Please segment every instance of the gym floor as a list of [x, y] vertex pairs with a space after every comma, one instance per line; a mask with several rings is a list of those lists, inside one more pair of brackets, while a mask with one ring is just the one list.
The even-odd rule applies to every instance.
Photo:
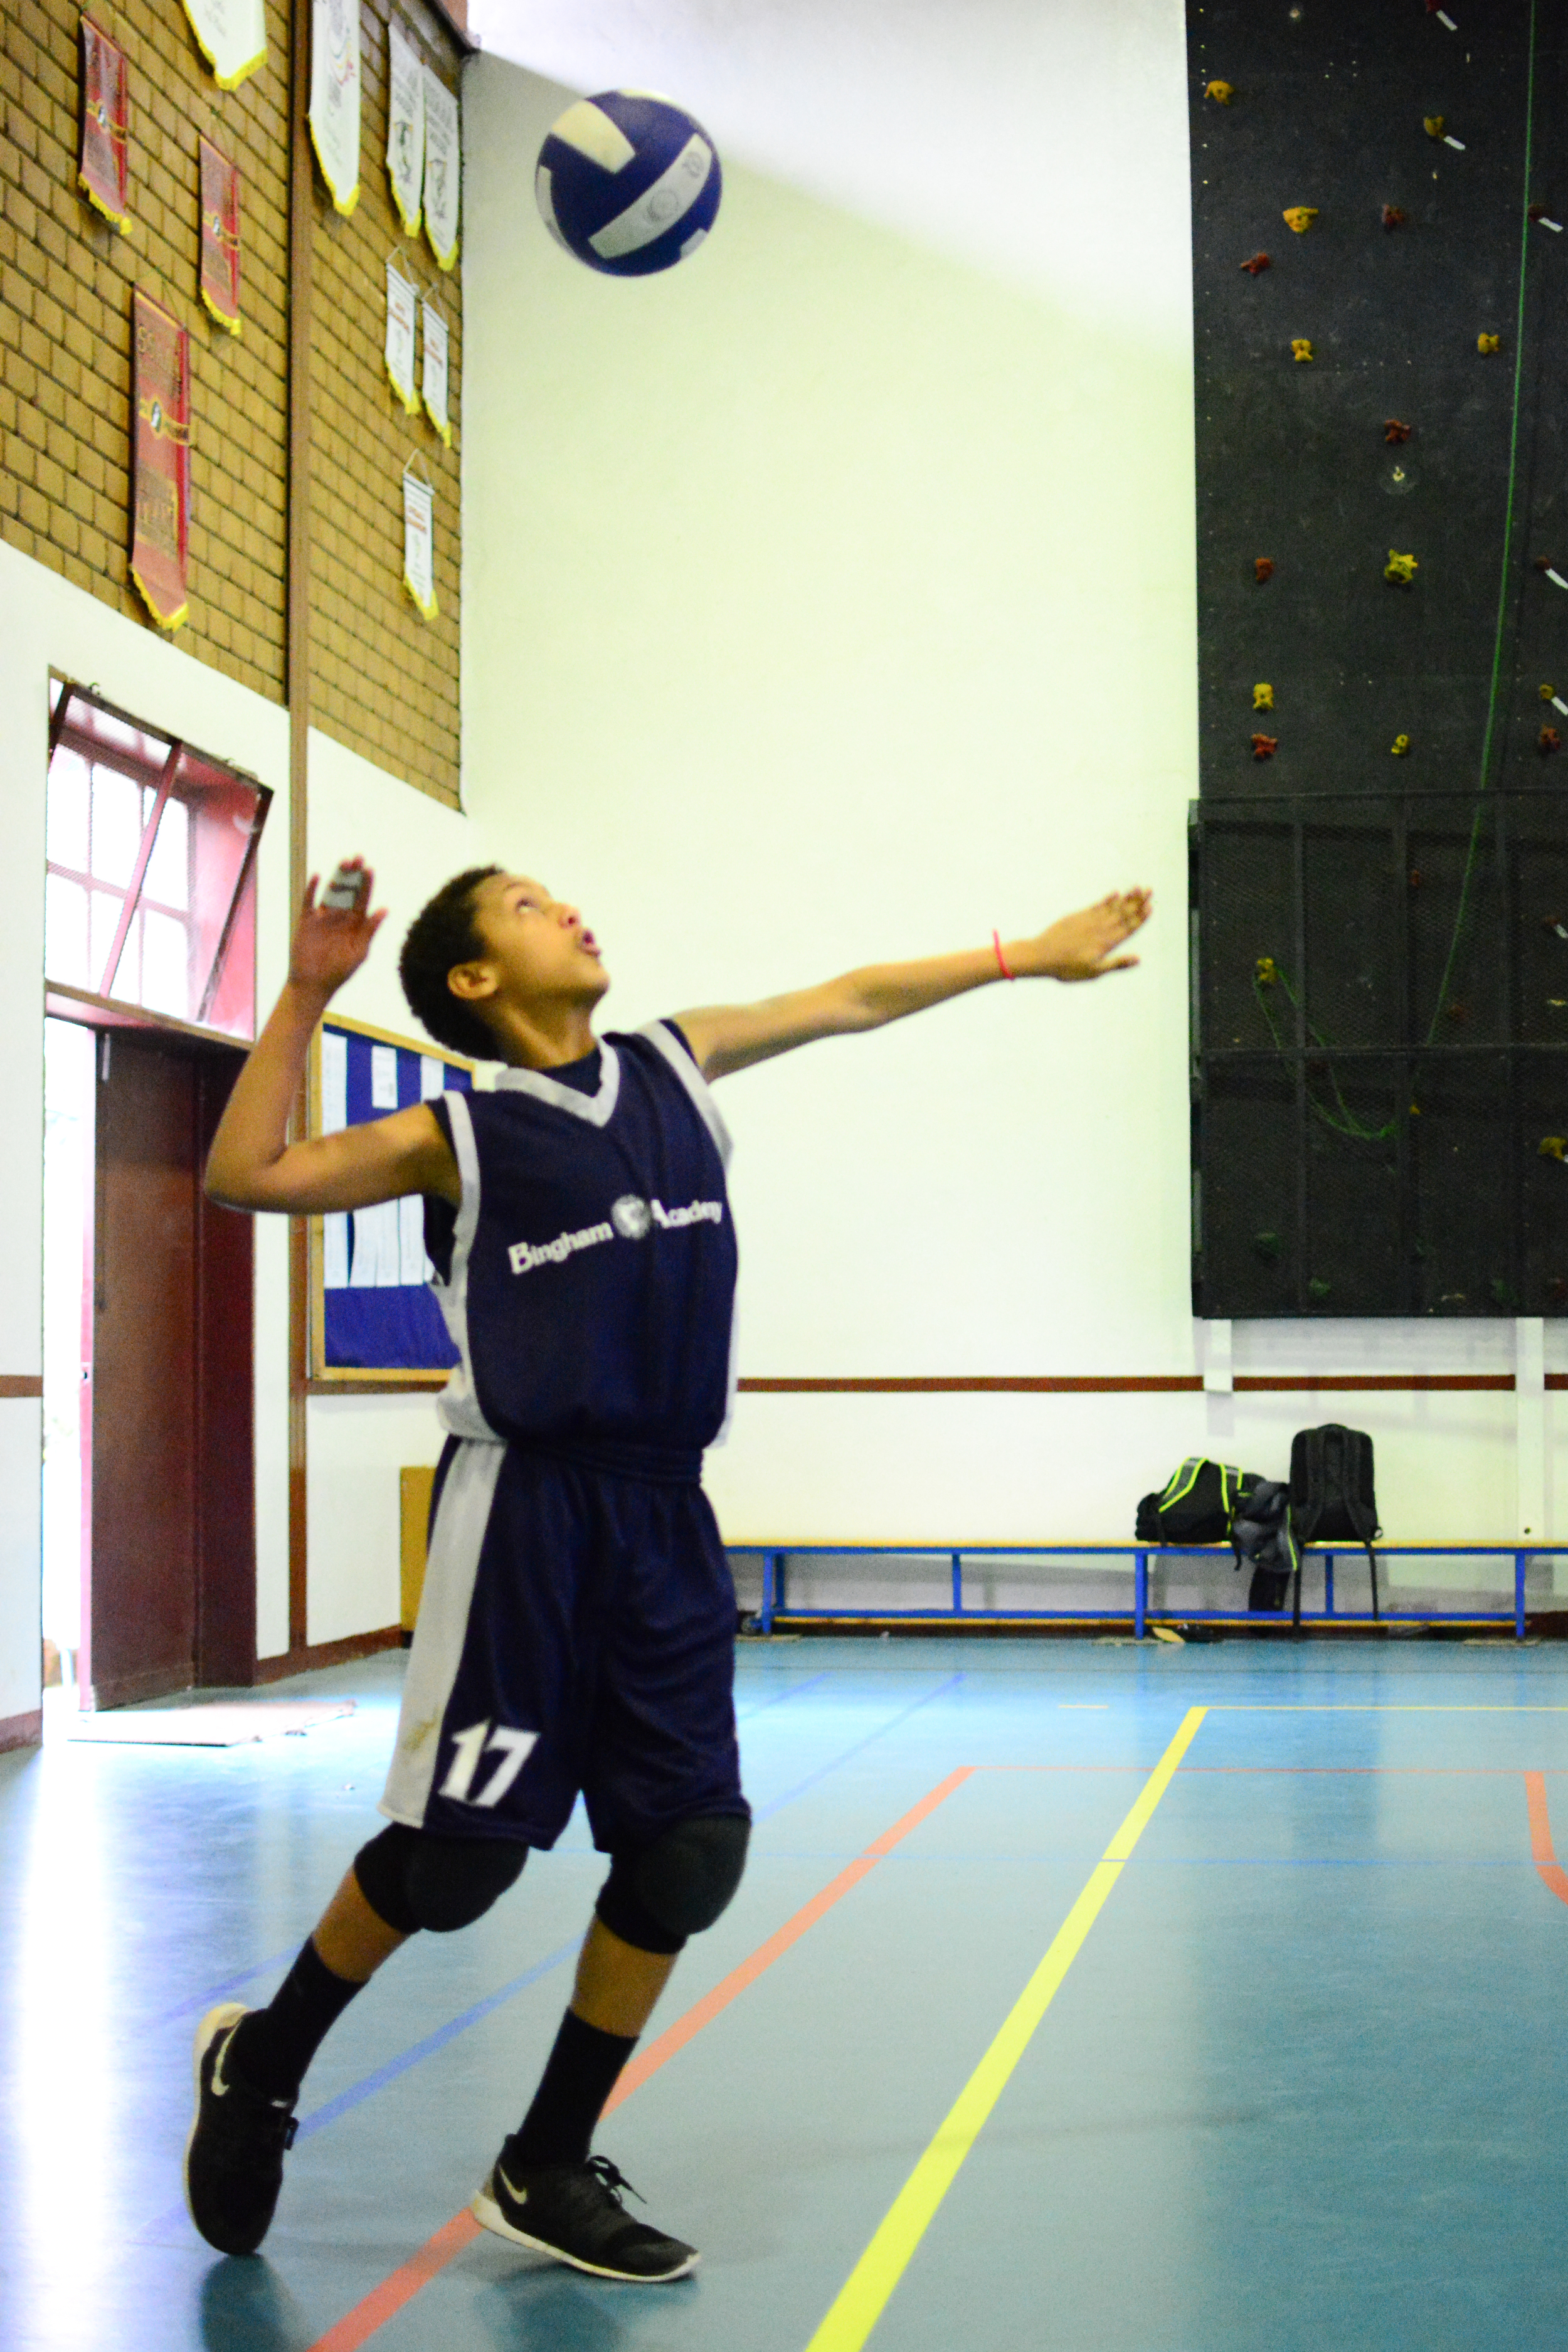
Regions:
[[226, 1751], [51, 1745], [0, 1759], [0, 2076], [8, 2126], [0, 2158], [0, 2344], [31, 2352], [1468, 2352], [1568, 2343], [1568, 1885], [1551, 1843], [1568, 1848], [1568, 1706], [1556, 1649], [1357, 1639], [1171, 1647], [1070, 1642], [844, 1639], [743, 1644], [737, 1702], [757, 1830], [746, 1886], [720, 1927], [689, 1948], [599, 2145], [642, 2191], [649, 2216], [703, 2248], [700, 2273], [670, 2288], [611, 2288], [529, 2258], [455, 2221], [526, 2101], [553, 2034], [601, 1870], [580, 1821], [476, 1929], [412, 1944], [343, 2018], [308, 2079], [277, 2221], [260, 2259], [223, 2261], [195, 2239], [180, 2200], [192, 2027], [216, 1998], [266, 1999], [357, 1845], [371, 1830], [404, 1663], [397, 1654], [274, 1688], [356, 1696], [356, 1715], [308, 1734]]

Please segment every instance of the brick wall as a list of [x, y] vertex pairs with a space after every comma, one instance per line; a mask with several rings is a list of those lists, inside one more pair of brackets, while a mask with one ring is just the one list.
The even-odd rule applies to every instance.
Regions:
[[[132, 235], [102, 222], [76, 188], [79, 8], [68, 0], [5, 0], [0, 51], [0, 534], [32, 557], [151, 627], [127, 568], [131, 289], [140, 286], [191, 331], [193, 422], [190, 612], [178, 641], [187, 651], [279, 702], [286, 697], [288, 382], [289, 9], [268, 0], [268, 62], [234, 92], [220, 92], [196, 47], [178, 0], [119, 0], [92, 13], [126, 51], [130, 68]], [[458, 459], [424, 418], [405, 416], [383, 368], [385, 257], [402, 239], [384, 174], [387, 0], [363, 0], [361, 196], [353, 215], [339, 217], [314, 173], [310, 609], [312, 723], [452, 805], [458, 783]], [[237, 162], [241, 177], [244, 332], [234, 338], [209, 318], [199, 299], [198, 134], [205, 131]], [[402, 589], [402, 469], [417, 447], [436, 480], [437, 620], [426, 623]], [[457, 428], [461, 392], [461, 269], [440, 273], [423, 240], [408, 246], [406, 268], [447, 317], [450, 342], [449, 414]], [[409, 0], [398, 20], [451, 88], [458, 81], [458, 44], [424, 0]]]
[[[79, 15], [68, 0], [5, 0], [0, 247], [0, 532], [16, 546], [131, 616], [147, 618], [128, 569], [131, 289], [138, 285], [191, 331], [193, 424], [190, 614], [180, 639], [192, 653], [277, 700], [284, 696], [285, 444], [287, 419], [287, 11], [268, 0], [269, 64], [233, 93], [220, 93], [199, 55], [177, 0], [134, 0], [94, 15], [126, 51], [130, 70], [132, 233], [125, 236], [95, 214], [76, 187]], [[237, 339], [211, 320], [199, 299], [198, 133], [205, 131], [237, 161], [241, 173], [245, 328]]]
[[[360, 196], [351, 216], [337, 215], [319, 180], [313, 273], [312, 559], [311, 563], [312, 722], [334, 738], [455, 807], [458, 798], [459, 432], [462, 343], [461, 258], [449, 274], [438, 269], [426, 237], [405, 238], [385, 175], [388, 16], [392, 15], [450, 89], [458, 86], [456, 47], [427, 9], [361, 0], [362, 139]], [[447, 320], [450, 344], [448, 412], [455, 431], [449, 451], [424, 415], [407, 416], [384, 369], [385, 260], [401, 245], [401, 266]], [[435, 482], [435, 570], [438, 614], [426, 622], [402, 587], [404, 465], [416, 448]]]

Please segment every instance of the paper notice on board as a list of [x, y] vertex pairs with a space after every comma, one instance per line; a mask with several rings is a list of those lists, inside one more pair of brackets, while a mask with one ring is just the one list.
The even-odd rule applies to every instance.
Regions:
[[447, 1066], [437, 1057], [430, 1055], [422, 1055], [420, 1058], [420, 1101], [427, 1101], [441, 1096], [446, 1090]]
[[330, 1290], [348, 1287], [350, 1279], [350, 1218], [348, 1213], [331, 1213], [322, 1218], [323, 1287]]
[[395, 1111], [398, 1106], [397, 1048], [389, 1045], [374, 1045], [371, 1048], [371, 1102], [373, 1110], [380, 1112]]
[[404, 583], [426, 619], [434, 618], [438, 609], [434, 577], [433, 538], [434, 487], [406, 470], [403, 478], [405, 521]]
[[422, 1197], [416, 1195], [403, 1198], [398, 1202], [399, 1267], [400, 1281], [403, 1286], [420, 1286], [425, 1282], [426, 1263], [424, 1242], [424, 1204]]

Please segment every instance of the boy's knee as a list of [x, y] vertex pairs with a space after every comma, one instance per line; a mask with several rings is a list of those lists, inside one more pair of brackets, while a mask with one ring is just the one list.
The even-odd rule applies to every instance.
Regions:
[[356, 1857], [353, 1870], [361, 1891], [372, 1909], [395, 1931], [406, 1936], [424, 1928], [437, 1933], [453, 1932], [475, 1922], [516, 1882], [526, 1862], [528, 1847], [513, 1840], [450, 1838], [394, 1823], [363, 1847]]
[[743, 1873], [750, 1834], [750, 1822], [737, 1815], [713, 1815], [681, 1822], [637, 1852], [616, 1853], [595, 1907], [601, 1922], [624, 1941], [645, 1951], [679, 1952], [689, 1936], [713, 1926], [737, 1892]]

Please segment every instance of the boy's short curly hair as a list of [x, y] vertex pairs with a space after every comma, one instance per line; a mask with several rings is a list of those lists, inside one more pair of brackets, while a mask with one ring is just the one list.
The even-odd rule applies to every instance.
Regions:
[[447, 978], [454, 967], [481, 958], [485, 949], [475, 922], [475, 899], [479, 885], [504, 870], [496, 865], [468, 868], [447, 882], [425, 906], [409, 927], [399, 958], [398, 974], [407, 1002], [416, 1019], [435, 1040], [453, 1052], [481, 1061], [496, 1059], [496, 1042], [481, 1016], [450, 992]]

